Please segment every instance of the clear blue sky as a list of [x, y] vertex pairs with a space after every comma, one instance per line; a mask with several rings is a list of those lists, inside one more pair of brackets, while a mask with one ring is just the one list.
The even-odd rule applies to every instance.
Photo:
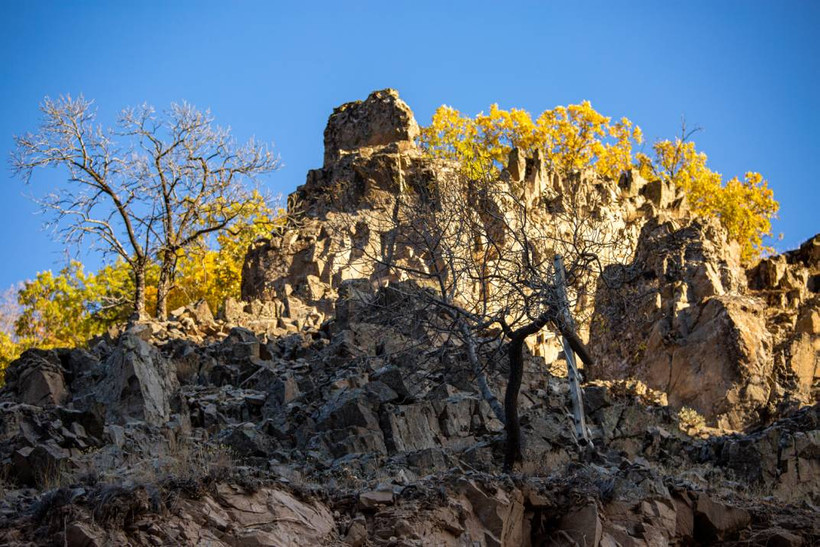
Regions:
[[[275, 193], [289, 193], [304, 181], [306, 170], [322, 165], [322, 130], [333, 107], [385, 87], [396, 87], [424, 124], [435, 108], [444, 102], [473, 115], [497, 101], [503, 107], [519, 106], [534, 112], [587, 99], [604, 115], [629, 117], [642, 127], [648, 140], [676, 135], [683, 114], [689, 124], [705, 128], [694, 140], [709, 155], [711, 167], [729, 177], [751, 170], [763, 172], [783, 206], [775, 230], [785, 234], [777, 248], [791, 248], [820, 230], [820, 193], [817, 182], [820, 148], [820, 1], [746, 1], [704, 2], [399, 2], [182, 2], [3, 2], [0, 8], [0, 153], [7, 158], [14, 134], [37, 128], [39, 103], [45, 95], [80, 94], [96, 100], [101, 116], [111, 118], [120, 108], [148, 101], [159, 108], [183, 99], [212, 110], [221, 124], [230, 125], [238, 136], [273, 140], [286, 166], [263, 181]], [[39, 228], [43, 219], [23, 193], [41, 193], [62, 179], [56, 171], [41, 172], [28, 190], [4, 168], [0, 180], [0, 288], [65, 263], [64, 250]]]

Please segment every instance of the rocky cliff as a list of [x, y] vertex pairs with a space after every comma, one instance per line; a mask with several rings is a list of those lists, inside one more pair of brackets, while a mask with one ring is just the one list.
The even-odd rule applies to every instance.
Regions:
[[[9, 367], [0, 396], [0, 543], [12, 545], [495, 545], [811, 545], [820, 542], [816, 504], [820, 503], [820, 407], [814, 404], [818, 325], [818, 240], [744, 271], [734, 249], [717, 226], [687, 217], [685, 202], [674, 188], [629, 173], [614, 182], [579, 173], [563, 180], [545, 171], [538, 158], [512, 157], [499, 182], [540, 212], [543, 229], [561, 232], [560, 212], [570, 191], [594, 189], [598, 215], [623, 242], [589, 299], [576, 299], [574, 313], [589, 318], [589, 344], [597, 359], [583, 390], [587, 423], [596, 451], [583, 450], [574, 439], [567, 379], [549, 372], [564, 369], [554, 338], [542, 337], [526, 355], [520, 400], [525, 460], [512, 474], [502, 472], [503, 426], [479, 387], [467, 344], [450, 333], [451, 319], [430, 306], [425, 287], [398, 268], [384, 268], [385, 231], [399, 195], [422, 195], [455, 168], [426, 158], [412, 142], [418, 128], [409, 109], [390, 89], [334, 110], [326, 129], [324, 163], [292, 197], [288, 224], [250, 250], [244, 269], [243, 302], [230, 301], [216, 318], [203, 302], [173, 311], [169, 322], [136, 324], [92, 343], [87, 349], [29, 351]], [[488, 331], [474, 348], [491, 393], [502, 394], [509, 369], [502, 341]], [[394, 259], [423, 269], [431, 263], [410, 247], [391, 250]], [[730, 434], [709, 426], [749, 428]], [[693, 407], [705, 419], [678, 410]]]
[[[271, 302], [268, 314], [270, 329], [281, 329], [290, 324], [315, 327], [330, 316], [341, 285], [348, 280], [369, 280], [374, 286], [415, 278], [412, 271], [428, 274], [436, 267], [436, 259], [426, 248], [395, 233], [403, 229], [401, 209], [412, 209], [426, 200], [443, 201], [437, 195], [458, 172], [458, 165], [425, 156], [415, 143], [419, 128], [410, 109], [392, 89], [372, 93], [366, 100], [346, 104], [333, 111], [325, 131], [324, 167], [309, 172], [306, 183], [289, 196], [288, 220], [284, 227], [250, 249], [243, 268], [242, 296], [245, 301], [257, 300]], [[645, 181], [635, 172], [627, 172], [617, 181], [604, 179], [589, 172], [574, 172], [562, 178], [548, 170], [541, 156], [527, 157], [514, 149], [498, 180], [492, 181], [481, 197], [472, 195], [470, 211], [458, 211], [454, 216], [475, 214], [488, 223], [501, 221], [499, 232], [511, 227], [518, 230], [516, 204], [527, 207], [527, 221], [533, 225], [530, 242], [541, 256], [554, 256], [559, 245], [576, 238], [580, 229], [595, 232], [595, 246], [602, 263], [623, 262], [633, 254], [644, 221], [659, 215], [672, 219], [687, 215], [686, 199], [673, 187], [661, 181]], [[547, 332], [530, 342], [532, 350], [554, 362], [561, 347]], [[596, 276], [591, 272], [586, 296], [578, 295], [577, 315], [583, 319], [590, 315]], [[490, 242], [502, 253], [517, 254], [520, 237]], [[492, 237], [493, 228], [487, 227], [485, 236]]]
[[820, 267], [818, 256], [819, 236], [805, 243], [799, 250], [765, 259], [748, 271], [739, 266], [737, 246], [728, 242], [718, 225], [700, 220], [666, 221], [655, 219], [645, 226], [632, 263], [608, 267], [596, 297], [590, 340], [597, 364], [588, 372], [595, 378], [617, 379], [640, 378], [651, 388], [667, 393], [671, 406], [688, 407], [703, 415], [710, 424], [725, 429], [737, 429], [777, 417], [785, 407], [816, 403], [820, 373], [820, 337], [816, 280]]

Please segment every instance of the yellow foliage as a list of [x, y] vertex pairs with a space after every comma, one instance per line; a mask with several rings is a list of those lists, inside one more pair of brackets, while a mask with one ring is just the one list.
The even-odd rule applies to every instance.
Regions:
[[488, 114], [481, 113], [472, 118], [448, 106], [440, 106], [434, 114], [430, 125], [422, 128], [419, 140], [422, 147], [433, 156], [459, 162], [465, 175], [472, 179], [494, 176], [506, 162], [511, 148], [516, 147], [529, 156], [540, 150], [549, 168], [562, 174], [577, 169], [592, 168], [601, 176], [615, 178], [625, 169], [636, 167], [646, 179], [666, 178], [683, 190], [695, 214], [719, 219], [731, 237], [741, 243], [743, 261], [749, 262], [771, 249], [763, 245], [763, 238], [771, 235], [771, 221], [775, 216], [779, 206], [765, 180], [757, 173], [748, 172], [743, 180], [734, 178], [724, 184], [721, 175], [709, 169], [706, 164], [706, 155], [696, 150], [693, 142], [679, 139], [658, 141], [653, 145], [654, 159], [643, 153], [632, 154], [633, 144], [642, 144], [643, 136], [640, 128], [624, 117], [615, 122], [594, 110], [588, 100], [576, 105], [560, 106], [542, 112], [535, 121], [527, 111], [519, 109], [504, 110], [493, 104]]
[[702, 216], [718, 218], [732, 239], [739, 241], [741, 245], [741, 259], [747, 263], [772, 250], [763, 244], [763, 237], [772, 236], [771, 221], [779, 210], [779, 205], [767, 183], [759, 173], [747, 172], [742, 181], [736, 177], [723, 184], [722, 176], [706, 167], [707, 155], [696, 150], [694, 142], [677, 139], [673, 142], [668, 140], [659, 141], [654, 144], [655, 160], [639, 155], [639, 165], [644, 176], [665, 178], [684, 190], [693, 212]]
[[4, 385], [5, 371], [10, 363], [19, 357], [21, 350], [20, 345], [15, 342], [8, 333], [0, 331], [0, 386]]
[[632, 143], [642, 143], [642, 131], [625, 117], [616, 122], [594, 110], [588, 100], [577, 105], [561, 106], [544, 111], [535, 121], [527, 111], [519, 109], [504, 110], [493, 104], [488, 114], [481, 113], [471, 118], [448, 106], [442, 106], [435, 112], [430, 126], [421, 129], [420, 144], [434, 156], [459, 161], [468, 177], [479, 178], [503, 166], [512, 148], [516, 147], [529, 155], [540, 149], [549, 167], [561, 173], [592, 166], [602, 176], [613, 177], [632, 165]]
[[216, 238], [217, 249], [208, 248], [207, 241], [200, 241], [198, 246], [191, 247], [185, 255], [180, 258], [176, 283], [169, 300], [169, 309], [173, 309], [200, 299], [205, 299], [213, 311], [218, 310], [228, 297], [240, 298], [241, 272], [245, 255], [250, 245], [259, 237], [268, 237], [274, 227], [282, 224], [285, 220], [285, 211], [281, 209], [275, 210], [269, 206], [261, 194], [255, 192], [252, 199], [241, 204], [241, 215], [231, 228], [218, 234]]
[[[0, 372], [24, 350], [32, 347], [47, 348], [83, 346], [91, 338], [104, 332], [112, 325], [125, 322], [132, 310], [133, 281], [130, 268], [124, 261], [103, 267], [97, 273], [86, 273], [81, 263], [74, 261], [56, 274], [50, 271], [40, 272], [34, 280], [26, 282], [16, 296], [22, 310], [14, 323], [14, 335], [0, 331]], [[217, 311], [228, 297], [239, 298], [242, 266], [248, 246], [259, 237], [268, 236], [274, 227], [285, 221], [285, 211], [271, 209], [261, 194], [255, 193], [252, 199], [242, 204], [233, 204], [240, 214], [230, 229], [219, 233], [214, 237], [215, 249], [204, 239], [179, 258], [176, 284], [170, 295], [169, 309], [173, 309], [203, 298], [207, 300], [212, 310]], [[149, 309], [156, 305], [158, 264], [150, 264], [146, 273], [146, 305]]]
[[103, 268], [96, 273], [86, 273], [81, 263], [73, 261], [56, 275], [49, 271], [39, 273], [33, 281], [27, 281], [18, 294], [18, 301], [23, 310], [15, 322], [15, 331], [22, 348], [35, 347], [46, 348], [79, 346], [92, 337], [105, 331], [113, 323], [127, 318], [131, 282], [129, 276], [129, 268], [122, 262]]

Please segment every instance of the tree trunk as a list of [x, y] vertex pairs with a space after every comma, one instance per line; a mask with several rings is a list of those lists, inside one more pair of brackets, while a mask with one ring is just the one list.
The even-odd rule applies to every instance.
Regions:
[[171, 251], [166, 251], [163, 255], [157, 288], [156, 318], [163, 321], [167, 319], [167, 303], [174, 279], [174, 275], [176, 259], [176, 254]]
[[155, 315], [156, 319], [163, 321], [167, 319], [167, 299], [169, 291], [169, 282], [167, 272], [163, 269], [161, 269], [157, 289], [157, 297]]
[[526, 336], [517, 336], [512, 338], [508, 346], [508, 351], [510, 368], [509, 379], [505, 395], [505, 428], [506, 434], [504, 468], [506, 472], [511, 472], [516, 462], [522, 460], [521, 439], [521, 433], [518, 412], [518, 398], [523, 375], [523, 347]]
[[146, 295], [146, 266], [143, 260], [139, 259], [131, 265], [134, 276], [134, 319], [141, 320], [146, 317], [146, 305], [145, 301]]
[[[567, 365], [568, 380], [569, 384], [576, 441], [584, 449], [592, 447], [592, 442], [587, 430], [584, 408], [580, 374], [576, 364], [573, 346], [583, 346], [575, 331], [575, 324], [570, 311], [566, 285], [566, 276], [561, 255], [555, 255], [554, 260], [557, 296], [559, 301], [559, 308], [556, 321], [562, 334], [561, 340]], [[589, 356], [583, 347], [583, 360]]]

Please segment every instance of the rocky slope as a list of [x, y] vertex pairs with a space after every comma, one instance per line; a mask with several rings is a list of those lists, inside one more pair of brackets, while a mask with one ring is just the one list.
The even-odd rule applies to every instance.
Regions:
[[[744, 273], [718, 228], [689, 219], [675, 189], [628, 174], [618, 182], [583, 178], [565, 182], [543, 171], [536, 158], [512, 158], [501, 181], [522, 188], [522, 198], [538, 204], [558, 203], [571, 184], [592, 184], [607, 199], [609, 222], [632, 250], [627, 264], [607, 269], [593, 302], [580, 302], [575, 312], [593, 311], [590, 342], [598, 362], [583, 390], [587, 420], [596, 451], [581, 450], [574, 440], [567, 381], [549, 371], [566, 369], [553, 339], [542, 337], [527, 355], [520, 399], [525, 461], [511, 474], [502, 473], [503, 427], [477, 386], [475, 371], [459, 338], [446, 336], [448, 319], [429, 306], [423, 287], [367, 260], [385, 241], [376, 224], [363, 222], [391, 213], [397, 193], [408, 186], [423, 190], [453, 167], [426, 160], [411, 141], [418, 130], [408, 107], [389, 89], [335, 110], [327, 126], [325, 162], [291, 198], [294, 219], [282, 230], [251, 248], [244, 271], [243, 302], [229, 301], [216, 319], [203, 302], [175, 311], [168, 322], [136, 324], [77, 350], [29, 351], [9, 367], [0, 396], [0, 545], [601, 545], [811, 545], [820, 542], [817, 505], [820, 501], [820, 408], [813, 402], [817, 352], [817, 248], [814, 242]], [[508, 368], [503, 345], [489, 335], [478, 345], [478, 358], [493, 394], [503, 394]], [[757, 422], [743, 433], [723, 434], [712, 426], [736, 427]], [[678, 410], [682, 404], [698, 409], [709, 424]], [[408, 249], [397, 260], [418, 260]]]
[[[321, 330], [278, 337], [258, 336], [239, 326], [200, 345], [180, 338], [160, 344], [147, 326], [134, 326], [115, 341], [98, 343], [92, 350], [29, 352], [9, 369], [9, 382], [2, 392], [3, 421], [0, 450], [7, 481], [2, 508], [2, 542], [83, 545], [130, 544], [299, 545], [309, 544], [388, 545], [510, 545], [581, 544], [622, 545], [707, 543], [716, 539], [808, 545], [817, 538], [815, 505], [818, 501], [818, 407], [808, 408], [755, 433], [702, 439], [691, 438], [661, 395], [634, 383], [592, 383], [585, 388], [588, 417], [599, 454], [586, 462], [572, 440], [567, 383], [548, 374], [542, 359], [529, 358], [524, 385], [523, 422], [527, 441], [524, 467], [511, 476], [500, 473], [501, 426], [477, 392], [461, 347], [428, 347], [422, 333], [410, 334], [384, 313], [384, 301], [398, 296], [385, 288], [365, 295], [344, 323], [334, 319]], [[495, 390], [500, 390], [505, 365], [487, 355]]]

